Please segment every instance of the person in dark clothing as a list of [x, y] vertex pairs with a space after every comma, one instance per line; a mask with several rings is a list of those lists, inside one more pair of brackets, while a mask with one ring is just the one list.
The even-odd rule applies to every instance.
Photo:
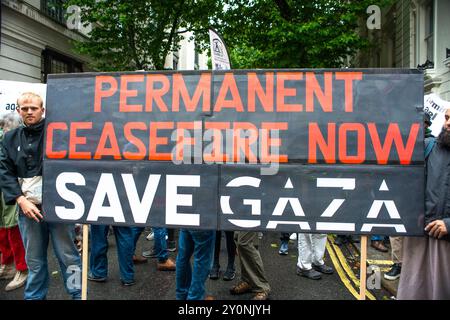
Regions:
[[77, 267], [81, 275], [81, 260], [75, 244], [75, 224], [61, 224], [45, 222], [41, 207], [42, 197], [42, 167], [44, 134], [45, 126], [43, 100], [39, 95], [32, 93], [24, 93], [17, 99], [18, 110], [23, 122], [22, 126], [6, 133], [1, 145], [0, 160], [0, 187], [3, 192], [5, 203], [9, 205], [17, 202], [20, 210], [19, 215], [19, 226], [25, 249], [25, 258], [29, 271], [24, 293], [24, 299], [45, 299], [48, 291], [49, 277], [48, 271], [47, 256], [48, 242], [52, 240], [52, 246], [61, 268], [61, 272], [67, 292], [75, 299], [81, 299], [81, 286], [74, 285], [67, 280], [73, 273], [73, 266]]
[[[406, 237], [403, 241], [403, 257], [402, 268], [398, 290], [397, 299], [401, 300], [426, 299], [439, 300], [450, 299], [450, 279], [448, 275], [448, 268], [450, 264], [450, 238], [449, 234], [450, 226], [450, 191], [449, 187], [450, 179], [450, 108], [445, 112], [445, 122], [442, 130], [429, 154], [425, 159], [426, 163], [425, 212], [424, 217], [425, 237]], [[429, 144], [432, 137], [425, 140], [425, 150]]]
[[[236, 245], [234, 241], [234, 231], [224, 231], [226, 239], [226, 245], [228, 258], [227, 267], [225, 272], [223, 276], [223, 280], [230, 281], [234, 279], [236, 274], [235, 267]], [[214, 256], [214, 260], [212, 268], [209, 275], [209, 279], [215, 280], [219, 278], [220, 270], [220, 265], [219, 261], [221, 245], [221, 239], [222, 231], [216, 231], [215, 245]]]

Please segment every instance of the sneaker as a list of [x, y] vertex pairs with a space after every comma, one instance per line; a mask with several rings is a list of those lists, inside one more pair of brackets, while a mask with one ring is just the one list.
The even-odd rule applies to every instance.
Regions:
[[217, 266], [213, 266], [211, 270], [210, 269], [209, 278], [212, 280], [217, 280], [219, 277], [219, 267]]
[[341, 235], [337, 235], [334, 240], [334, 244], [338, 246], [341, 246], [347, 243], [348, 243], [348, 239], [347, 236]]
[[175, 252], [176, 250], [176, 242], [174, 241], [167, 241], [167, 251], [171, 252]]
[[171, 259], [169, 258], [164, 262], [158, 262], [157, 265], [157, 270], [160, 271], [174, 271], [176, 270], [176, 266], [175, 262]]
[[153, 230], [147, 235], [146, 239], [150, 241], [154, 240], [154, 234]]
[[226, 281], [230, 281], [234, 279], [236, 274], [235, 269], [233, 268], [227, 268], [223, 276], [223, 280]]
[[395, 263], [394, 263], [392, 267], [388, 272], [384, 274], [384, 278], [391, 281], [395, 280], [399, 278], [401, 273], [401, 264]]
[[377, 250], [381, 252], [388, 252], [388, 248], [383, 244], [383, 241], [379, 240], [380, 241], [376, 240], [378, 241], [371, 241], [371, 247], [376, 249]]
[[121, 280], [121, 284], [124, 286], [132, 286], [136, 284], [135, 280], [127, 281]]
[[230, 294], [235, 295], [243, 294], [251, 291], [252, 288], [251, 288], [250, 284], [244, 281], [242, 281], [235, 286], [233, 286], [230, 290]]
[[320, 265], [312, 264], [313, 269], [321, 273], [326, 274], [333, 274], [334, 272], [333, 268], [324, 264]]
[[16, 272], [15, 268], [13, 264], [8, 264], [10, 265], [1, 265], [0, 268], [0, 279], [3, 280], [9, 280], [14, 278], [16, 273]]
[[278, 253], [281, 255], [288, 255], [288, 242], [286, 241], [282, 241], [280, 248]]
[[297, 240], [297, 233], [292, 233], [290, 236], [290, 240]]
[[296, 271], [297, 275], [305, 277], [313, 280], [317, 280], [321, 279], [321, 273], [313, 269], [301, 269], [301, 268], [297, 266], [297, 270]]
[[23, 271], [17, 271], [15, 275], [13, 280], [6, 285], [5, 291], [11, 291], [21, 287], [26, 283], [28, 272], [27, 270]]
[[142, 254], [143, 257], [148, 258], [157, 258], [158, 254], [157, 253], [153, 248], [152, 250], [144, 251]]
[[88, 280], [96, 282], [102, 282], [100, 283], [106, 282], [107, 278], [105, 277], [96, 277], [91, 274], [88, 274]]
[[133, 255], [133, 262], [134, 264], [138, 264], [147, 263], [147, 258], [135, 255]]

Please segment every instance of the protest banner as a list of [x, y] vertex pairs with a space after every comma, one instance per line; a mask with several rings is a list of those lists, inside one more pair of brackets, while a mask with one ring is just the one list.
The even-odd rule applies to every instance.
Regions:
[[450, 102], [441, 99], [437, 94], [433, 93], [424, 96], [424, 112], [429, 114], [431, 123], [430, 129], [432, 134], [436, 137], [440, 134], [444, 123], [444, 115], [446, 110], [450, 108]]
[[43, 200], [45, 218], [50, 221], [97, 224], [166, 226], [176, 228], [302, 232], [323, 233], [404, 235], [422, 235], [424, 167], [423, 140], [423, 75], [415, 70], [352, 69], [296, 70], [254, 70], [159, 72], [96, 73], [49, 76], [47, 96], [48, 107], [45, 142]]
[[0, 80], [0, 116], [7, 113], [16, 112], [17, 103], [17, 99], [22, 93], [27, 92], [33, 92], [40, 95], [42, 97], [45, 107], [46, 89], [46, 84], [38, 83], [33, 83], [13, 81]]

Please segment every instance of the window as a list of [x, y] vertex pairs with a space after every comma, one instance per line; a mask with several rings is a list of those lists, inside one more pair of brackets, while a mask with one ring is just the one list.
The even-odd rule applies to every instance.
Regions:
[[63, 24], [66, 24], [64, 4], [65, 0], [42, 0], [41, 3], [41, 10], [50, 17], [55, 20]]
[[433, 1], [430, 1], [426, 4], [425, 9], [425, 35], [424, 39], [426, 44], [426, 59], [430, 61], [434, 61], [434, 10]]
[[41, 60], [42, 82], [47, 83], [47, 74], [66, 73], [76, 73], [83, 72], [82, 63], [74, 59], [54, 51], [50, 49], [45, 49], [42, 53]]

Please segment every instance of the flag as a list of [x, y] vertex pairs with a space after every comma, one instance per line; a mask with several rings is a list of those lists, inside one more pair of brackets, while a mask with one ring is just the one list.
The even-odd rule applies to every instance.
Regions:
[[212, 65], [212, 70], [228, 70], [232, 68], [230, 63], [228, 53], [224, 41], [216, 31], [210, 28], [209, 30], [210, 42], [211, 51]]

